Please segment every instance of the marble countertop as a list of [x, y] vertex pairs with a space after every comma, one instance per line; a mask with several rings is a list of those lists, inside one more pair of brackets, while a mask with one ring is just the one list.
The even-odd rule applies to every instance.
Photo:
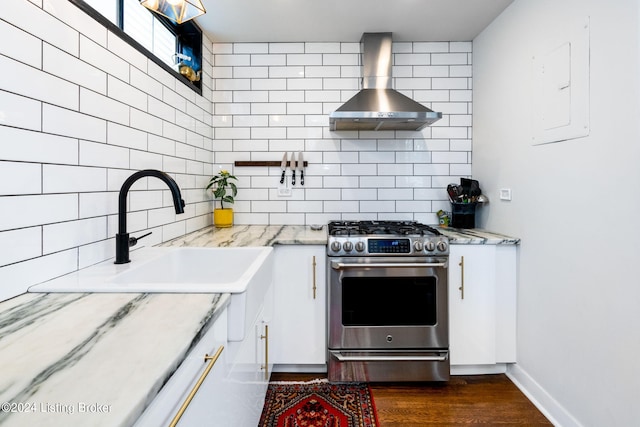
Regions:
[[204, 334], [229, 302], [229, 294], [89, 294], [67, 293], [46, 294], [28, 293], [0, 303], [0, 405], [0, 426], [131, 426], [183, 360], [198, 338]]
[[[327, 231], [324, 225], [320, 231], [311, 230], [309, 226], [244, 225], [243, 225], [227, 228], [217, 229], [212, 226], [162, 244], [162, 246], [194, 246], [205, 247], [209, 246], [218, 247], [249, 246], [270, 246], [278, 244], [312, 244], [327, 245]], [[481, 229], [462, 229], [436, 226], [440, 232], [448, 237], [451, 244], [485, 244], [489, 245], [508, 244], [519, 244], [520, 239]]]
[[444, 235], [448, 237], [451, 244], [496, 245], [516, 245], [520, 243], [520, 239], [482, 229], [463, 229], [447, 227], [438, 227], [438, 230]]
[[327, 245], [327, 234], [326, 225], [319, 230], [312, 230], [309, 226], [267, 225], [239, 225], [226, 228], [209, 227], [186, 235], [163, 244], [160, 246], [232, 247], [265, 246], [292, 244]]

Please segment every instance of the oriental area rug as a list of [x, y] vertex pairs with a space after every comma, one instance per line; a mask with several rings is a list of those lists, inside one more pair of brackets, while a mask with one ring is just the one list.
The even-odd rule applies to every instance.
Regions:
[[306, 382], [274, 382], [270, 383], [266, 394], [264, 407], [258, 427], [379, 427], [375, 407], [368, 384], [364, 383], [343, 383], [331, 384], [325, 379]]

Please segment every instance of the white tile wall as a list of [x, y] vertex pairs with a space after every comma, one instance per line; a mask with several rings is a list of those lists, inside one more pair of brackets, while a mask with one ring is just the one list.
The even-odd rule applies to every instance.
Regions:
[[175, 215], [168, 191], [160, 180], [144, 179], [134, 185], [129, 196], [128, 230], [135, 233], [154, 231], [144, 244], [156, 244], [211, 224], [211, 203], [203, 190], [212, 170], [212, 119], [211, 42], [204, 40], [203, 97], [197, 94], [66, 0], [39, 2], [11, 0], [0, 8], [0, 121], [0, 300], [24, 292], [28, 286], [114, 257], [118, 191], [123, 181], [136, 170], [147, 167], [165, 170], [179, 182], [186, 203], [185, 214]]
[[[239, 179], [240, 192], [235, 207], [237, 223], [301, 224], [322, 223], [332, 219], [409, 219], [432, 223], [437, 221], [435, 211], [449, 208], [445, 189], [447, 184], [471, 174], [472, 42], [410, 42], [394, 43], [394, 88], [443, 114], [443, 120], [419, 132], [396, 131], [374, 132], [329, 132], [327, 115], [359, 90], [359, 43], [302, 43], [213, 43], [213, 87], [214, 169], [231, 169]], [[232, 167], [235, 160], [280, 160], [284, 151], [304, 151], [309, 165], [305, 177], [305, 187], [296, 184], [290, 197], [277, 196], [280, 168], [248, 167]]]

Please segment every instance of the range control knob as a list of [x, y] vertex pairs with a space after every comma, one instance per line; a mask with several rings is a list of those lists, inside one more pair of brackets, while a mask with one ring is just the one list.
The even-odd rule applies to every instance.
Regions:
[[437, 249], [442, 252], [444, 252], [446, 251], [448, 247], [447, 242], [443, 241], [439, 241], [437, 244]]
[[360, 241], [358, 241], [355, 245], [355, 247], [356, 251], [361, 252], [363, 252], [365, 248], [365, 246], [364, 242]]
[[414, 244], [414, 248], [416, 252], [421, 252], [423, 249], [423, 243], [420, 241], [415, 241]]
[[430, 252], [433, 252], [436, 248], [436, 244], [432, 241], [428, 241], [425, 245], [425, 249]]
[[333, 241], [331, 244], [331, 250], [335, 252], [339, 252], [341, 248], [341, 245], [339, 241]]
[[353, 250], [353, 243], [349, 241], [345, 241], [343, 245], [343, 249], [347, 252], [349, 252]]

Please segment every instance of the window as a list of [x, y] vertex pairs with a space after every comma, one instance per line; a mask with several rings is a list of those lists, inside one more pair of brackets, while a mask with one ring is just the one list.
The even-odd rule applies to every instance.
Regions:
[[[102, 23], [112, 31], [169, 72], [174, 73], [176, 77], [201, 95], [201, 81], [191, 82], [177, 72], [176, 63], [180, 61], [191, 67], [197, 72], [201, 70], [202, 37], [201, 31], [192, 20], [179, 25], [163, 17], [154, 14], [139, 4], [139, 0], [69, 0], [74, 4]], [[190, 60], [177, 60], [177, 53], [183, 58], [188, 56]]]

